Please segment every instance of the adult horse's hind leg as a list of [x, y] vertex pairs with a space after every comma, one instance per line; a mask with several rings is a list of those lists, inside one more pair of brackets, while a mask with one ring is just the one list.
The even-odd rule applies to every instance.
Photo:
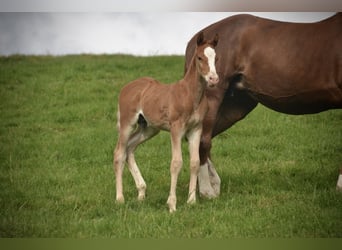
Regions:
[[127, 153], [127, 159], [128, 167], [134, 179], [138, 192], [138, 200], [144, 200], [145, 196], [146, 188], [146, 184], [136, 163], [134, 155], [134, 152], [138, 145], [158, 134], [159, 130], [152, 127], [148, 127], [144, 128], [139, 126], [137, 131], [133, 134], [130, 137], [128, 142]]

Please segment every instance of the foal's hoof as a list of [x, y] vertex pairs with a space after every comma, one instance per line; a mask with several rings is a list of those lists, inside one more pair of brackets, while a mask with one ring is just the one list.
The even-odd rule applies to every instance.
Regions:
[[138, 201], [144, 201], [145, 197], [145, 194], [139, 194], [138, 197]]
[[176, 212], [176, 198], [170, 197], [169, 196], [167, 203], [169, 207], [169, 212], [172, 213]]
[[125, 200], [124, 201], [124, 197], [120, 197], [116, 199], [116, 203], [120, 204], [124, 204]]
[[192, 205], [196, 203], [196, 198], [195, 194], [191, 194], [190, 196], [189, 194], [189, 197], [187, 201], [187, 205], [188, 204]]
[[189, 200], [188, 199], [187, 204], [192, 205], [196, 204], [196, 200]]
[[140, 186], [142, 187], [138, 188], [138, 201], [143, 201], [145, 198], [146, 189], [146, 185], [143, 185], [145, 186]]
[[169, 213], [171, 214], [176, 212], [176, 208], [169, 208]]

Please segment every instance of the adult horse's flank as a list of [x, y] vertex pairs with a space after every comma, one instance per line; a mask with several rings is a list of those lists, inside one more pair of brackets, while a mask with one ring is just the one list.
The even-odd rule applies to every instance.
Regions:
[[125, 161], [127, 161], [129, 169], [135, 181], [138, 192], [138, 199], [142, 201], [145, 197], [146, 185], [135, 161], [134, 152], [138, 145], [151, 138], [157, 134], [160, 130], [170, 131], [172, 148], [172, 159], [170, 168], [171, 178], [170, 194], [167, 201], [170, 212], [176, 211], [176, 188], [178, 175], [182, 166], [181, 140], [184, 136], [188, 139], [190, 156], [190, 178], [188, 203], [195, 203], [196, 199], [196, 192], [197, 178], [199, 166], [199, 147], [202, 130], [202, 122], [208, 109], [206, 97], [204, 93], [207, 86], [214, 87], [219, 81], [215, 66], [216, 57], [215, 48], [218, 42], [218, 37], [216, 34], [213, 40], [207, 41], [203, 40], [203, 33], [199, 33], [196, 37], [196, 44], [194, 48], [194, 52], [184, 78], [176, 83], [168, 85], [162, 84], [151, 78], [140, 78], [126, 85], [121, 91], [119, 98], [118, 123], [119, 135], [118, 142], [114, 151], [114, 169], [116, 177], [116, 200], [119, 202], [124, 202], [122, 178], [122, 174]]
[[[242, 119], [260, 103], [276, 111], [288, 114], [309, 114], [342, 107], [342, 14], [339, 13], [327, 19], [316, 23], [289, 23], [269, 20], [249, 15], [238, 15], [227, 18], [213, 24], [202, 30], [210, 37], [217, 32], [220, 36], [220, 42], [216, 49], [219, 60], [216, 66], [220, 79], [218, 87], [206, 91], [208, 102], [209, 110], [204, 120], [200, 149], [200, 157], [201, 165], [199, 173], [199, 188], [202, 195], [208, 197], [215, 197], [219, 195], [220, 187], [220, 180], [210, 159], [211, 139]], [[195, 37], [189, 41], [186, 51], [186, 64], [184, 68], [188, 68], [195, 49]], [[342, 189], [342, 171], [341, 173], [338, 188]]]

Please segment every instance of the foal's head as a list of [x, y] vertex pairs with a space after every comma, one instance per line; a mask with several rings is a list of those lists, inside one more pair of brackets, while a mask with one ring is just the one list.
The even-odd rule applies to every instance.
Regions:
[[216, 34], [213, 40], [207, 41], [204, 40], [203, 32], [200, 32], [197, 38], [197, 45], [195, 54], [195, 58], [198, 72], [208, 84], [209, 87], [213, 87], [217, 85], [219, 81], [219, 78], [217, 72], [216, 74], [216, 69], [215, 64], [217, 59], [215, 49], [217, 45], [218, 41], [218, 34]]

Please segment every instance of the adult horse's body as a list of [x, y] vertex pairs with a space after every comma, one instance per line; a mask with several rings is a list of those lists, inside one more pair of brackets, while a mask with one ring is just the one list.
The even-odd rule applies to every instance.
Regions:
[[[214, 197], [219, 195], [220, 180], [210, 160], [211, 139], [243, 118], [260, 103], [276, 111], [288, 114], [306, 114], [317, 113], [329, 109], [342, 108], [342, 12], [327, 19], [316, 23], [289, 23], [270, 20], [248, 15], [238, 15], [227, 18], [209, 26], [203, 30], [209, 37], [218, 32], [220, 38], [220, 42], [216, 49], [218, 60], [216, 67], [220, 80], [218, 87], [213, 89], [208, 89], [206, 93], [209, 105], [209, 110], [204, 121], [200, 149], [201, 164], [199, 178], [200, 193], [207, 197]], [[186, 51], [186, 69], [194, 52], [195, 42], [193, 37], [189, 42]]]

